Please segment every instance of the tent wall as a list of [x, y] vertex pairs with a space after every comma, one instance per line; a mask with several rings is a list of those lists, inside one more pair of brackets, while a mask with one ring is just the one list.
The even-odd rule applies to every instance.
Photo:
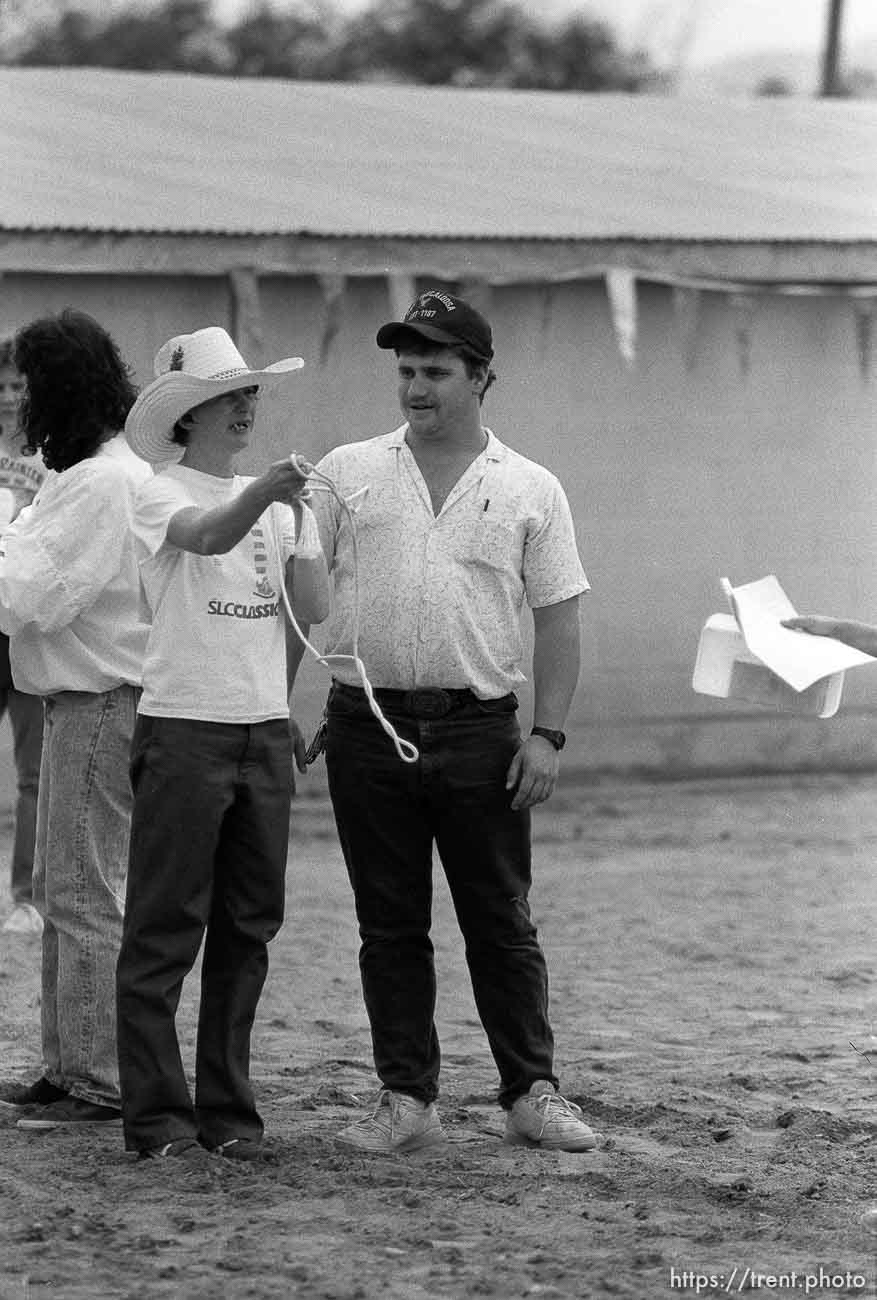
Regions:
[[[877, 619], [877, 569], [875, 565], [874, 379], [849, 298], [827, 291], [820, 296], [760, 295], [751, 310], [724, 292], [703, 292], [694, 329], [683, 326], [671, 286], [639, 283], [635, 365], [629, 367], [620, 355], [602, 279], [495, 286], [490, 293], [499, 380], [486, 401], [485, 419], [502, 439], [556, 471], [567, 489], [593, 591], [583, 602], [584, 667], [570, 722], [570, 764], [595, 771], [640, 769], [665, 774], [723, 768], [877, 764], [877, 749], [870, 737], [877, 679], [867, 668], [848, 675], [841, 714], [823, 723], [753, 712], [693, 694], [690, 684], [699, 631], [707, 615], [722, 608], [719, 577], [741, 583], [774, 571], [798, 608]], [[262, 432], [247, 467], [255, 470], [294, 447], [315, 458], [336, 443], [375, 435], [398, 423], [393, 358], [374, 347], [374, 331], [391, 313], [385, 276], [349, 278], [334, 300], [317, 277], [266, 276], [259, 281], [257, 313], [241, 321], [241, 297], [224, 277], [8, 274], [0, 282], [0, 328], [10, 330], [39, 314], [72, 304], [92, 313], [113, 332], [141, 384], [150, 377], [152, 354], [165, 337], [215, 322], [246, 334], [253, 361], [300, 353], [307, 361], [288, 411], [262, 404]], [[327, 678], [311, 663], [302, 675], [302, 721], [314, 723]]]

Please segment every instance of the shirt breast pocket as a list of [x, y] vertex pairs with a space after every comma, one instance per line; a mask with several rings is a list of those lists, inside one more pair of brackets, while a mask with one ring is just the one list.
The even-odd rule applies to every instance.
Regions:
[[521, 565], [521, 547], [518, 527], [514, 518], [495, 515], [483, 511], [472, 534], [470, 554], [470, 559], [473, 564], [493, 569], [506, 570], [512, 568], [519, 573]]

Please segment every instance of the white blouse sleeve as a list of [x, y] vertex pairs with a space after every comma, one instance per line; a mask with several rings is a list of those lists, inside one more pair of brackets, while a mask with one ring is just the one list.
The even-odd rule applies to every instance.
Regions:
[[91, 459], [64, 471], [4, 533], [0, 545], [0, 629], [9, 635], [32, 623], [43, 633], [64, 628], [93, 603], [119, 571], [132, 513], [130, 485], [111, 462]]

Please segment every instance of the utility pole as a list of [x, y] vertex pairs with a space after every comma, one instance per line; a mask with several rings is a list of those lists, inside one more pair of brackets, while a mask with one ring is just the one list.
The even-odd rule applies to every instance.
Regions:
[[829, 0], [827, 27], [823, 55], [820, 97], [831, 97], [841, 94], [839, 70], [840, 56], [840, 43], [844, 0]]

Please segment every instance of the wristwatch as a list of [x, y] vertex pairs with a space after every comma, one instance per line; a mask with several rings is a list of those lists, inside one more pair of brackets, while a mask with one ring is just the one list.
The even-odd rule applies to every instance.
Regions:
[[564, 732], [539, 726], [533, 726], [531, 730], [531, 735], [539, 736], [549, 741], [557, 751], [562, 751], [566, 742], [566, 737]]

